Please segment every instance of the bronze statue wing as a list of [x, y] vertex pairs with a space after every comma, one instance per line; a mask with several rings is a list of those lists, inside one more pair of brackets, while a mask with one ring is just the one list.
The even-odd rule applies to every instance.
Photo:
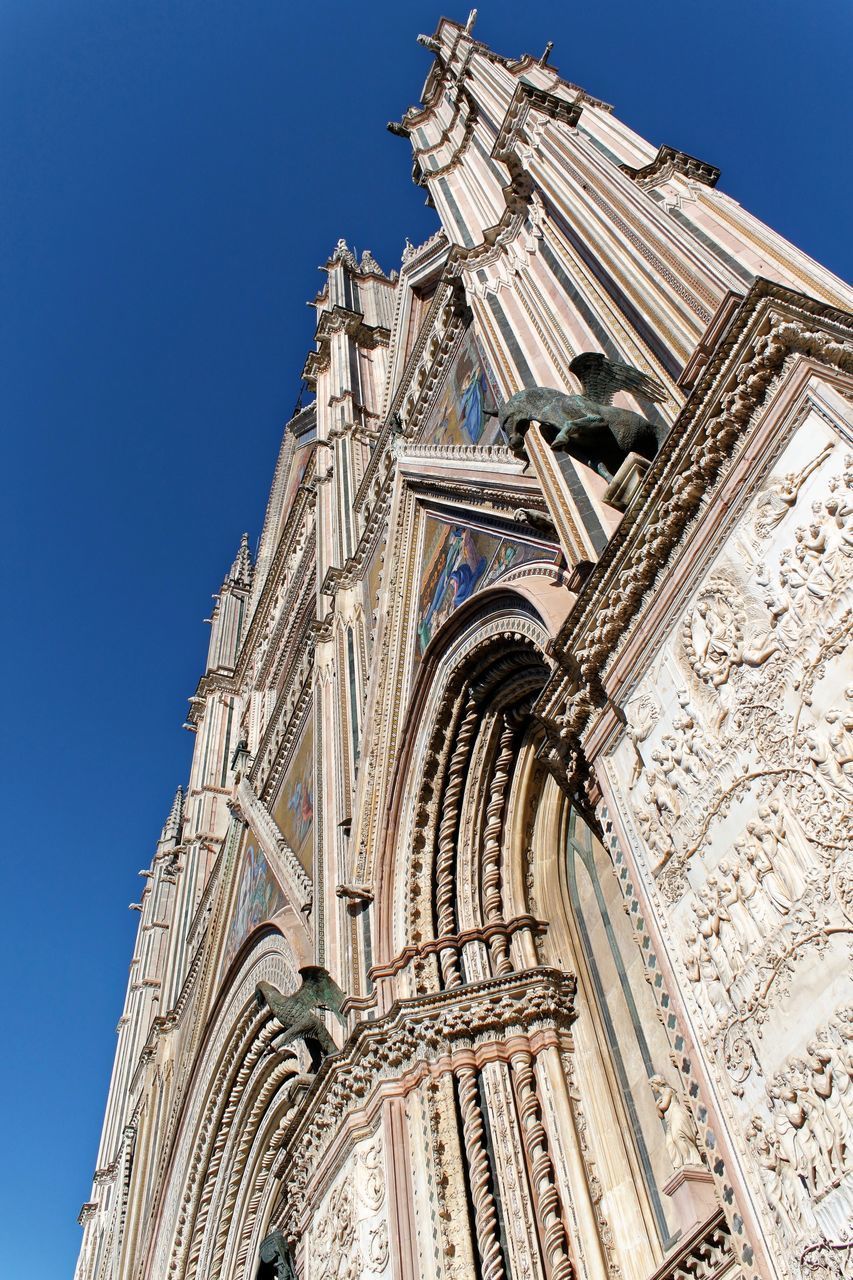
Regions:
[[301, 984], [295, 992], [285, 995], [267, 982], [257, 984], [256, 993], [259, 1003], [266, 1003], [280, 1024], [287, 1029], [299, 1023], [313, 1010], [321, 1007], [329, 1009], [342, 1021], [342, 1007], [344, 993], [326, 970], [318, 966], [306, 966], [300, 970]]
[[607, 358], [602, 353], [586, 352], [575, 357], [569, 367], [582, 384], [584, 396], [596, 403], [609, 406], [614, 394], [621, 390], [638, 393], [647, 399], [658, 403], [666, 398], [665, 390], [657, 380], [630, 365]]
[[305, 1011], [321, 1007], [328, 1009], [340, 1018], [344, 994], [338, 985], [325, 969], [319, 966], [307, 966], [299, 970], [303, 982], [293, 998], [299, 1000]]

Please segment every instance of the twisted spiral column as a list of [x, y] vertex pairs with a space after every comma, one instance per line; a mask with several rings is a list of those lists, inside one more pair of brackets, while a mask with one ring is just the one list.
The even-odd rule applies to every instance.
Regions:
[[522, 1135], [530, 1166], [534, 1195], [538, 1214], [544, 1234], [544, 1244], [551, 1280], [572, 1280], [574, 1272], [570, 1256], [568, 1239], [563, 1220], [562, 1207], [557, 1189], [537, 1092], [532, 1056], [528, 1050], [520, 1050], [512, 1056], [511, 1062], [521, 1122]]
[[457, 1072], [460, 1106], [463, 1124], [463, 1136], [468, 1166], [472, 1202], [474, 1207], [475, 1225], [482, 1280], [504, 1280], [505, 1273], [497, 1226], [497, 1211], [491, 1188], [491, 1174], [484, 1139], [484, 1127], [478, 1091], [476, 1070], [466, 1066]]
[[[482, 866], [482, 878], [484, 913], [486, 924], [503, 922], [503, 902], [500, 860], [507, 787], [513, 756], [514, 730], [506, 723], [501, 733], [486, 812]], [[507, 938], [502, 935], [489, 938], [489, 947], [495, 972], [499, 976], [511, 972], [513, 967], [509, 956]]]
[[[436, 921], [437, 937], [442, 938], [455, 932], [455, 904], [456, 888], [455, 877], [457, 834], [461, 801], [472, 743], [479, 722], [479, 711], [472, 698], [462, 719], [448, 772], [448, 779], [443, 798], [441, 819], [439, 826], [436, 865]], [[441, 972], [445, 987], [453, 987], [462, 984], [456, 948], [443, 948], [440, 953]]]

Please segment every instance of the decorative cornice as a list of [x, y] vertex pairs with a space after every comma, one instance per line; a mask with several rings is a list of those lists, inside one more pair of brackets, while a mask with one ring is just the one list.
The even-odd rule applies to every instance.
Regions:
[[[320, 313], [315, 333], [318, 349], [309, 353], [302, 371], [302, 377], [309, 387], [315, 390], [317, 378], [329, 365], [331, 337], [343, 332], [356, 344], [366, 349], [373, 349], [379, 346], [388, 346], [390, 342], [390, 332], [385, 326], [365, 324], [363, 314], [336, 305]], [[364, 272], [365, 277], [375, 278], [372, 272]]]
[[711, 188], [715, 187], [721, 172], [718, 168], [686, 153], [663, 144], [652, 161], [643, 166], [635, 167], [624, 163], [619, 166], [620, 170], [644, 188], [651, 188], [670, 177], [673, 172], [679, 173], [691, 180]]
[[406, 967], [412, 960], [453, 948], [460, 952], [464, 946], [472, 942], [486, 942], [495, 937], [511, 938], [514, 934], [522, 930], [529, 930], [538, 937], [544, 936], [549, 924], [530, 915], [521, 915], [506, 921], [501, 920], [481, 927], [474, 927], [455, 934], [450, 934], [421, 943], [408, 945], [387, 964], [373, 966], [368, 973], [372, 981], [394, 977]]
[[[465, 101], [467, 108], [462, 135], [446, 163], [434, 168], [425, 168], [421, 162], [421, 156], [433, 152], [449, 140], [450, 129], [447, 130], [441, 142], [421, 152], [416, 150], [413, 162], [413, 179], [416, 185], [425, 186], [430, 182], [444, 176], [458, 165], [470, 144], [478, 118], [478, 111], [475, 101], [463, 90], [459, 90], [459, 102]], [[462, 107], [459, 106], [454, 117], [454, 123]]]
[[384, 1018], [360, 1021], [339, 1052], [325, 1058], [303, 1103], [301, 1113], [288, 1134], [273, 1171], [283, 1179], [285, 1229], [291, 1242], [299, 1238], [307, 1225], [311, 1209], [305, 1192], [329, 1145], [341, 1139], [341, 1121], [364, 1112], [383, 1084], [404, 1093], [428, 1073], [449, 1071], [497, 1056], [506, 1058], [520, 1047], [538, 1043], [565, 1044], [575, 1017], [576, 977], [557, 969], [541, 967], [396, 1002]]
[[581, 117], [582, 105], [578, 100], [570, 101], [521, 81], [515, 91], [497, 135], [492, 151], [493, 158], [506, 164], [508, 156], [514, 152], [530, 111], [535, 110], [573, 128]]

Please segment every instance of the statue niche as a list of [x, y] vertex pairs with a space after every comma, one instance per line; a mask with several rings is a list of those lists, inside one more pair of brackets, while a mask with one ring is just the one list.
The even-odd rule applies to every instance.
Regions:
[[518, 457], [525, 457], [524, 436], [531, 422], [538, 421], [553, 450], [566, 452], [591, 468], [610, 483], [627, 455], [634, 452], [650, 460], [654, 457], [668, 429], [665, 424], [655, 425], [634, 411], [611, 405], [613, 395], [619, 391], [637, 392], [650, 401], [659, 402], [665, 399], [665, 391], [657, 381], [634, 367], [608, 358], [601, 353], [589, 352], [576, 356], [569, 367], [582, 385], [582, 394], [571, 394], [551, 388], [536, 387], [517, 392], [506, 401], [499, 414], [510, 448]]

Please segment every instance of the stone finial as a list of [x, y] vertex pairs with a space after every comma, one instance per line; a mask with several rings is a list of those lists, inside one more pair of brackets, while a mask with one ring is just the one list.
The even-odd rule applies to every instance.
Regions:
[[162, 830], [160, 838], [161, 842], [173, 840], [177, 843], [180, 839], [181, 829], [183, 821], [184, 799], [183, 787], [179, 786], [176, 791], [169, 814]]
[[235, 558], [228, 575], [228, 580], [234, 584], [247, 587], [251, 585], [253, 569], [248, 533], [244, 532]]
[[340, 238], [337, 243], [330, 259], [330, 263], [341, 263], [354, 270], [359, 269], [355, 255], [349, 248], [344, 238]]
[[362, 254], [361, 261], [359, 265], [360, 272], [367, 274], [373, 274], [383, 276], [385, 274], [369, 249], [365, 249]]

